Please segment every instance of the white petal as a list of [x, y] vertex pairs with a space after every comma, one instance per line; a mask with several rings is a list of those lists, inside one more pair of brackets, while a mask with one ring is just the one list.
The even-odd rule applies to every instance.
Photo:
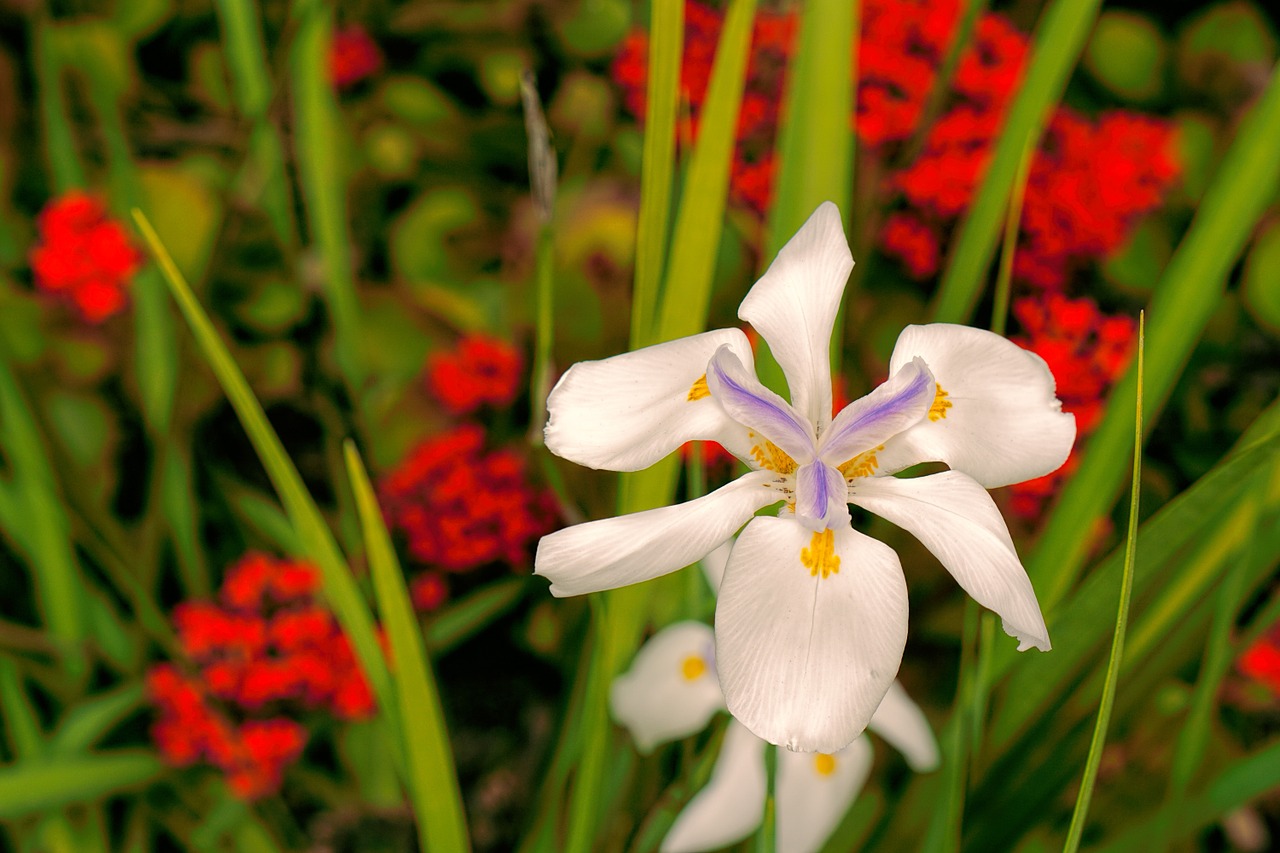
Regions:
[[747, 369], [728, 347], [717, 351], [711, 360], [707, 372], [707, 382], [713, 397], [727, 414], [740, 424], [772, 441], [797, 461], [803, 463], [812, 459], [815, 453], [813, 428], [780, 396], [760, 383], [754, 373]]
[[804, 418], [822, 428], [830, 423], [832, 403], [830, 347], [834, 322], [853, 261], [842, 226], [838, 207], [829, 201], [821, 204], [779, 253], [765, 274], [757, 281], [740, 306], [738, 316], [749, 323], [763, 336], [785, 373], [794, 407]]
[[788, 853], [811, 853], [820, 849], [855, 800], [871, 769], [873, 753], [869, 740], [864, 736], [856, 739], [846, 748], [832, 755], [794, 752], [779, 749], [776, 785], [776, 849]]
[[746, 838], [762, 824], [767, 781], [764, 757], [765, 743], [753, 735], [737, 721], [731, 719], [709, 783], [688, 804], [677, 818], [661, 845], [661, 853], [694, 853], [718, 849]]
[[871, 450], [925, 418], [935, 397], [936, 384], [932, 374], [922, 359], [914, 359], [892, 374], [890, 378], [867, 395], [849, 404], [837, 416], [822, 437], [820, 452], [821, 458], [832, 466], [840, 466], [865, 451]]
[[712, 592], [718, 594], [730, 554], [735, 540], [729, 540], [714, 549], [699, 562]]
[[908, 695], [899, 682], [894, 681], [871, 720], [868, 727], [895, 747], [904, 757], [912, 769], [917, 772], [928, 772], [936, 769], [939, 763], [939, 748], [933, 732], [927, 719], [920, 708]]
[[1071, 450], [1076, 434], [1074, 416], [1061, 411], [1061, 403], [1055, 396], [1055, 380], [1043, 360], [1004, 338], [984, 330], [949, 324], [908, 326], [899, 337], [890, 362], [891, 374], [916, 357], [924, 358], [951, 406], [894, 438], [878, 456], [883, 471], [891, 473], [922, 461], [940, 461], [970, 476], [989, 489], [1042, 476], [1060, 467]]
[[[732, 551], [717, 606], [715, 632], [718, 671], [729, 711], [763, 739], [795, 750], [833, 752], [845, 747], [864, 729], [899, 668], [907, 632], [907, 594], [899, 562], [892, 549], [843, 525], [815, 534], [791, 519], [762, 516], [752, 520], [740, 535]], [[825, 550], [823, 537], [830, 537], [831, 552]], [[814, 557], [826, 553], [826, 561]]]
[[685, 503], [572, 526], [542, 537], [535, 556], [535, 573], [551, 579], [551, 594], [561, 597], [621, 587], [673, 572], [698, 560], [725, 541], [759, 509], [779, 499], [768, 485], [775, 476], [773, 472], [752, 472], [707, 495]]
[[1051, 648], [1046, 627], [1032, 586], [1018, 557], [1004, 521], [989, 494], [972, 478], [955, 470], [918, 478], [866, 477], [852, 482], [849, 501], [886, 519], [916, 536], [975, 600], [1002, 617], [1005, 632], [1019, 639], [1019, 651], [1033, 646], [1048, 652]]
[[610, 709], [615, 719], [629, 730], [640, 753], [648, 753], [659, 744], [685, 737], [702, 729], [716, 712], [724, 708], [723, 696], [714, 671], [714, 634], [709, 626], [697, 621], [684, 621], [673, 624], [655, 634], [638, 652], [629, 670], [615, 679], [610, 691]]
[[730, 449], [741, 447], [745, 430], [729, 418], [709, 393], [699, 394], [693, 387], [703, 378], [712, 355], [722, 346], [727, 346], [749, 367], [754, 363], [750, 346], [741, 329], [723, 329], [683, 338], [601, 360], [576, 363], [560, 378], [548, 399], [549, 420], [545, 432], [547, 446], [553, 453], [578, 464], [597, 469], [632, 471], [648, 467], [690, 440], [717, 440]]

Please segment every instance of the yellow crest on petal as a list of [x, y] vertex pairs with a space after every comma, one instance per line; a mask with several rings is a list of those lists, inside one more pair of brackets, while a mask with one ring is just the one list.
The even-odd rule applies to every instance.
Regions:
[[696, 680], [706, 673], [707, 669], [706, 663], [702, 657], [695, 655], [687, 656], [682, 662], [681, 667], [681, 673], [684, 679], [688, 681], [692, 681]]
[[821, 776], [831, 776], [835, 771], [837, 766], [837, 762], [835, 757], [829, 754], [823, 753], [817, 753], [814, 757], [814, 770]]
[[934, 400], [928, 413], [928, 417], [931, 421], [935, 422], [946, 417], [947, 409], [951, 408], [954, 404], [948, 399], [949, 395], [940, 384], [936, 383], [936, 392]]
[[834, 551], [834, 531], [829, 528], [813, 533], [809, 547], [802, 549], [800, 556], [802, 564], [810, 570], [811, 577], [820, 575], [823, 579], [839, 572], [840, 558]]
[[687, 397], [687, 401], [691, 402], [705, 398], [711, 395], [705, 374], [704, 374], [696, 380], [690, 388]]

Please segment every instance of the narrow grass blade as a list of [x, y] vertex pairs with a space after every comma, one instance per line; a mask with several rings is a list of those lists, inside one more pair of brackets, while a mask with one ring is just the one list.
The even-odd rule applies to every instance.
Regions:
[[[1221, 299], [1225, 280], [1260, 217], [1274, 198], [1280, 171], [1280, 158], [1275, 156], [1275, 140], [1280, 137], [1280, 71], [1278, 67], [1250, 115], [1244, 120], [1197, 212], [1196, 217], [1165, 272], [1147, 311], [1152, 318], [1145, 386], [1148, 406], [1143, 416], [1150, 425], [1173, 388], [1193, 348]], [[1026, 567], [1046, 613], [1051, 614], [1078, 577], [1092, 542], [1096, 523], [1111, 507], [1122, 484], [1123, 461], [1134, 415], [1125, 404], [1109, 405], [1099, 426], [1086, 445], [1079, 467], [1067, 484]], [[1137, 375], [1133, 366], [1112, 391], [1110, 400], [1125, 401], [1135, 393]]]
[[997, 276], [990, 329], [997, 334], [1003, 336], [1006, 330], [1012, 283], [1013, 265], [1027, 182], [1034, 150], [1029, 144], [1023, 150], [1018, 166], [1016, 179], [1006, 215], [1001, 255]]
[[406, 748], [410, 790], [422, 848], [430, 853], [447, 853], [470, 850], [467, 827], [445, 720], [434, 675], [430, 667], [399, 564], [372, 487], [354, 444], [349, 439], [344, 446], [344, 455], [364, 537], [366, 553], [383, 622], [389, 640], [396, 673], [395, 694], [398, 701], [401, 739]]
[[323, 578], [325, 594], [348, 638], [384, 714], [394, 714], [396, 705], [387, 666], [373, 628], [373, 618], [354, 579], [328, 527], [254, 395], [214, 327], [142, 212], [134, 209], [134, 219], [162, 271], [172, 293], [189, 324], [201, 350], [240, 419], [283, 504], [306, 555], [317, 565]]
[[1081, 841], [1106, 738], [1106, 734], [1114, 702], [1124, 648], [1125, 635], [1128, 622], [1130, 597], [1133, 581], [1138, 531], [1138, 512], [1143, 432], [1142, 426], [1145, 330], [1145, 315], [1140, 314], [1137, 347], [1135, 413], [1135, 421], [1129, 516], [1125, 548], [1125, 560], [1115, 630], [1106, 678], [1096, 724], [1084, 773], [1064, 848], [1064, 853], [1077, 853]]
[[10, 471], [14, 500], [7, 506], [15, 516], [6, 532], [25, 554], [31, 572], [36, 601], [51, 636], [58, 644], [66, 666], [73, 675], [84, 671], [85, 661], [81, 645], [87, 634], [87, 618], [79, 593], [83, 582], [70, 535], [70, 523], [64, 511], [57, 484], [31, 410], [10, 368], [4, 348], [0, 346], [0, 421], [4, 426], [0, 441]]
[[34, 67], [37, 78], [37, 103], [44, 136], [42, 147], [47, 156], [53, 177], [54, 190], [59, 194], [85, 186], [85, 175], [76, 146], [63, 89], [62, 64], [57, 55], [52, 25], [41, 19], [33, 28]]
[[[835, 201], [849, 228], [855, 138], [852, 128], [856, 82], [860, 3], [847, 0], [814, 0], [803, 6], [796, 48], [789, 68], [778, 143], [779, 164], [763, 259], [770, 261], [822, 202]], [[780, 393], [786, 389], [785, 377], [764, 341], [758, 343], [755, 366], [762, 383]], [[837, 317], [832, 343], [834, 361], [839, 362], [843, 321]], [[846, 292], [844, 305], [854, 296]]]
[[999, 238], [1002, 215], [1016, 179], [1017, 169], [1025, 148], [1036, 148], [1050, 113], [1060, 97], [1096, 17], [1101, 0], [1055, 0], [1043, 14], [1035, 33], [1027, 69], [1007, 114], [986, 174], [961, 224], [932, 309], [934, 322], [966, 323], [977, 302]]
[[323, 262], [326, 301], [333, 320], [337, 361], [355, 398], [359, 400], [364, 377], [363, 356], [360, 343], [362, 329], [347, 233], [346, 171], [339, 148], [342, 121], [329, 80], [320, 70], [327, 66], [333, 12], [328, 4], [303, 0], [294, 4], [297, 29], [290, 56], [293, 104], [295, 120], [293, 138], [308, 223]]
[[71, 804], [89, 802], [136, 788], [156, 778], [165, 768], [153, 753], [137, 750], [117, 750], [97, 754], [72, 757], [51, 757], [38, 761], [17, 763], [0, 768], [0, 819], [11, 820], [60, 808]]
[[6, 657], [0, 657], [0, 714], [12, 753], [20, 760], [36, 759], [44, 753], [45, 745], [39, 722], [24, 685], [22, 675], [14, 662]]
[[49, 741], [50, 753], [67, 756], [85, 752], [108, 734], [112, 729], [140, 706], [144, 699], [143, 687], [135, 682], [92, 697], [81, 702], [66, 712]]
[[447, 605], [431, 616], [425, 630], [425, 640], [428, 648], [433, 655], [439, 655], [458, 645], [514, 606], [528, 587], [526, 580], [521, 578], [512, 578], [488, 584], [465, 597]]
[[539, 226], [535, 256], [535, 340], [530, 382], [530, 441], [536, 448], [543, 445], [543, 428], [546, 418], [546, 401], [551, 385], [551, 359], [554, 342], [554, 234], [553, 225], [558, 167], [556, 156], [550, 141], [550, 134], [531, 71], [521, 77], [521, 92], [528, 143], [528, 157], [531, 185]]
[[654, 343], [654, 326], [670, 223], [672, 182], [675, 168], [676, 126], [684, 24], [684, 0], [658, 0], [652, 4], [649, 49], [644, 142], [641, 169], [641, 193], [637, 232], [634, 288], [632, 301], [630, 342], [633, 350]]

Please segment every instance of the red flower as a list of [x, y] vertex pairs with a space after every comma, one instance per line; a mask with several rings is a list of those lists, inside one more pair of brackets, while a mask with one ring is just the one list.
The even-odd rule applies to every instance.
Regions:
[[1280, 647], [1275, 636], [1263, 636], [1246, 650], [1238, 660], [1237, 665], [1241, 672], [1247, 676], [1265, 685], [1280, 698]]
[[523, 458], [511, 450], [484, 451], [485, 436], [481, 426], [466, 425], [421, 442], [381, 485], [382, 504], [390, 525], [406, 537], [409, 553], [421, 563], [450, 571], [466, 571], [498, 561], [517, 566], [527, 564], [529, 545], [553, 528], [555, 520], [549, 496], [529, 486]]
[[38, 243], [29, 255], [36, 287], [46, 293], [57, 294], [69, 301], [87, 322], [98, 323], [122, 310], [127, 302], [125, 287], [142, 263], [142, 255], [131, 243], [123, 227], [110, 217], [102, 201], [78, 191], [70, 191], [47, 205], [37, 219]]
[[444, 575], [436, 571], [427, 571], [414, 578], [410, 584], [410, 595], [416, 609], [422, 612], [431, 612], [442, 606], [449, 596], [448, 582]]
[[383, 56], [377, 44], [361, 26], [353, 25], [333, 31], [329, 55], [329, 73], [332, 84], [336, 89], [345, 90], [380, 71], [383, 64]]
[[485, 405], [500, 407], [508, 405], [515, 399], [521, 383], [522, 367], [520, 355], [512, 346], [500, 340], [479, 335], [472, 335], [463, 339], [454, 352], [433, 354], [428, 363], [427, 374], [428, 391], [453, 415], [466, 415]]

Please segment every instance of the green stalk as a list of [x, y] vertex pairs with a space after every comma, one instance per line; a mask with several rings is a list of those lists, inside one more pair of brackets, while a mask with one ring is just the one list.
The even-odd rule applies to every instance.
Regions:
[[[1227, 275], [1249, 239], [1255, 223], [1271, 203], [1280, 173], [1280, 158], [1275, 157], [1275, 140], [1280, 137], [1280, 73], [1277, 69], [1250, 115], [1244, 120], [1200, 206], [1192, 225], [1173, 257], [1147, 310], [1150, 315], [1149, 354], [1145, 385], [1149, 408], [1143, 416], [1152, 424], [1214, 311], [1219, 307]], [[1085, 447], [1079, 468], [1067, 483], [1026, 567], [1049, 617], [1078, 578], [1093, 541], [1092, 533], [1098, 520], [1109, 511], [1122, 484], [1124, 455], [1134, 416], [1125, 404], [1108, 405], [1104, 418]], [[1132, 366], [1110, 396], [1114, 402], [1131, 398], [1137, 386], [1136, 368]]]
[[653, 342], [655, 317], [662, 277], [662, 266], [666, 254], [675, 158], [675, 129], [677, 116], [684, 20], [684, 0], [657, 0], [652, 4], [646, 97], [645, 131], [641, 170], [641, 200], [637, 227], [635, 283], [633, 292], [630, 335], [632, 349], [640, 348]]
[[1045, 11], [1033, 39], [1028, 67], [1007, 114], [983, 180], [962, 223], [946, 267], [932, 311], [934, 322], [963, 323], [968, 319], [981, 294], [982, 284], [997, 244], [1003, 212], [1013, 187], [1024, 148], [1036, 149], [1051, 111], [1058, 101], [1095, 20], [1101, 0], [1055, 0]]
[[32, 35], [35, 73], [37, 80], [37, 100], [40, 118], [44, 133], [44, 150], [47, 154], [53, 175], [54, 190], [59, 195], [72, 189], [85, 187], [85, 175], [75, 143], [75, 137], [68, 114], [63, 85], [62, 63], [54, 39], [54, 27], [48, 21], [41, 19], [34, 25]]
[[558, 166], [555, 153], [550, 144], [550, 134], [531, 73], [526, 71], [521, 80], [521, 91], [528, 142], [528, 158], [533, 198], [539, 225], [535, 262], [535, 347], [530, 383], [531, 410], [529, 439], [534, 448], [543, 446], [543, 428], [546, 418], [546, 400], [551, 384], [551, 360], [554, 342], [554, 236], [553, 223]]
[[1125, 559], [1116, 624], [1101, 702], [1083, 777], [1064, 848], [1064, 853], [1077, 853], [1082, 837], [1106, 738], [1106, 734], [1114, 702], [1123, 654], [1134, 573], [1138, 528], [1139, 493], [1143, 436], [1142, 422], [1143, 416], [1145, 315], [1140, 313], [1137, 345], [1135, 411], [1129, 516], [1125, 548]]
[[401, 726], [401, 741], [407, 750], [408, 786], [413, 805], [421, 848], [429, 853], [462, 853], [470, 848], [462, 799], [437, 684], [430, 666], [400, 566], [366, 472], [353, 442], [347, 439], [343, 452], [364, 536], [365, 548], [381, 615], [389, 639], [396, 672], [394, 684]]

